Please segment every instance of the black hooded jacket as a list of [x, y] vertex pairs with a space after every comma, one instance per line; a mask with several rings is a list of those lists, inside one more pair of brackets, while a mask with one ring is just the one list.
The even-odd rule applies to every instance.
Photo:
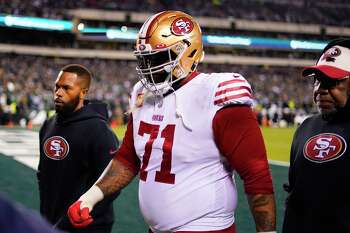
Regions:
[[[70, 205], [74, 203], [80, 196], [90, 188], [99, 177], [112, 158], [117, 149], [119, 144], [118, 140], [107, 124], [107, 110], [106, 105], [100, 102], [88, 103], [83, 107], [77, 111], [67, 116], [62, 116], [58, 114], [45, 121], [40, 131], [40, 160], [37, 174], [40, 194], [40, 212], [44, 216], [53, 224], [57, 224], [58, 228], [72, 232], [79, 232], [69, 222], [67, 215], [67, 211]], [[114, 217], [113, 212], [112, 201], [117, 195], [112, 198], [104, 201], [96, 205], [91, 214], [94, 219], [93, 224], [83, 230], [87, 233], [89, 228], [103, 227], [107, 225], [112, 226]]]
[[282, 232], [287, 233], [328, 233], [333, 232], [350, 233], [350, 222], [348, 217], [350, 206], [349, 198], [350, 194], [350, 186], [347, 185], [350, 179], [350, 151], [349, 147], [350, 141], [350, 101], [348, 99], [347, 105], [336, 112], [328, 115], [317, 114], [305, 120], [295, 133], [291, 147], [289, 175], [289, 186], [285, 186], [289, 194], [287, 200]]

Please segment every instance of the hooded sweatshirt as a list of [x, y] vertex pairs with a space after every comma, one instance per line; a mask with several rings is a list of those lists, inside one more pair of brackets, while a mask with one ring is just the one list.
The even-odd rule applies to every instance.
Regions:
[[[72, 232], [79, 232], [69, 222], [67, 215], [68, 208], [72, 204], [93, 185], [113, 157], [117, 149], [119, 144], [118, 140], [107, 124], [107, 117], [108, 117], [106, 105], [100, 102], [87, 103], [80, 109], [66, 116], [58, 114], [45, 121], [40, 131], [40, 160], [37, 173], [40, 195], [40, 212], [44, 216], [53, 224], [57, 224], [58, 228]], [[96, 205], [91, 214], [94, 220], [93, 224], [83, 230], [86, 232], [91, 228], [102, 227], [107, 225], [112, 226], [114, 217], [113, 212], [112, 201], [117, 195]]]

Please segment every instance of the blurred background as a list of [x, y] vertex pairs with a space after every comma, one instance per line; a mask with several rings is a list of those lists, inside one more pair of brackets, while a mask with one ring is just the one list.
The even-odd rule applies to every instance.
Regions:
[[329, 39], [350, 36], [349, 20], [350, 5], [348, 0], [321, 1], [305, 0], [248, 0], [244, 1], [234, 0], [189, 1], [183, 0], [151, 0], [143, 1], [97, 0], [63, 1], [45, 0], [24, 1], [16, 0], [0, 0], [0, 124], [9, 126], [18, 125], [24, 127], [41, 124], [53, 109], [52, 95], [54, 82], [61, 67], [69, 63], [82, 63], [92, 70], [94, 77], [90, 98], [106, 101], [110, 105], [111, 123], [120, 125], [125, 123], [126, 117], [123, 113], [127, 111], [129, 94], [132, 86], [137, 80], [135, 70], [136, 63], [132, 54], [136, 34], [141, 25], [152, 13], [169, 9], [182, 10], [196, 17], [202, 27], [206, 54], [204, 61], [199, 67], [200, 72], [239, 72], [248, 79], [252, 85], [256, 101], [255, 109], [261, 124], [269, 126], [289, 126], [300, 123], [306, 115], [314, 111], [310, 96], [312, 88], [299, 76], [303, 66], [313, 64]]
[[[92, 71], [94, 78], [88, 98], [101, 100], [109, 104], [110, 124], [122, 139], [127, 116], [129, 94], [133, 85], [137, 81], [135, 69], [136, 63], [132, 53], [137, 32], [144, 21], [153, 13], [164, 10], [181, 10], [194, 16], [201, 25], [206, 56], [197, 69], [201, 72], [234, 72], [242, 74], [252, 85], [255, 98], [254, 109], [263, 131], [269, 154], [271, 165], [278, 198], [279, 228], [280, 228], [285, 195], [282, 190], [282, 183], [286, 181], [290, 142], [296, 126], [315, 111], [312, 101], [312, 83], [306, 79], [301, 78], [302, 67], [314, 64], [329, 39], [350, 36], [350, 0], [211, 0], [205, 1], [189, 0], [81, 0], [77, 1], [63, 0], [0, 0], [0, 126], [0, 172], [0, 190], [8, 193], [14, 199], [36, 210], [38, 201], [36, 183], [33, 170], [8, 158], [13, 158], [35, 169], [35, 163], [29, 162], [37, 158], [38, 151], [36, 131], [46, 118], [53, 115], [53, 87], [60, 68], [70, 63], [81, 63]], [[137, 184], [133, 184], [118, 200], [117, 207], [119, 216], [123, 216], [117, 222], [121, 228], [117, 228], [112, 232], [144, 232], [145, 226], [138, 212], [136, 194]], [[237, 221], [240, 225], [241, 232], [254, 232], [248, 212], [248, 207], [244, 204], [239, 206]], [[19, 129], [30, 129], [23, 132]], [[13, 176], [17, 177], [14, 183]]]

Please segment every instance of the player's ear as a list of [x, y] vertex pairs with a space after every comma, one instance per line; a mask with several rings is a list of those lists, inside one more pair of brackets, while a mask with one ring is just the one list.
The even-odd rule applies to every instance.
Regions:
[[86, 96], [88, 92], [88, 89], [86, 88], [82, 88], [79, 95], [80, 99], [85, 99]]

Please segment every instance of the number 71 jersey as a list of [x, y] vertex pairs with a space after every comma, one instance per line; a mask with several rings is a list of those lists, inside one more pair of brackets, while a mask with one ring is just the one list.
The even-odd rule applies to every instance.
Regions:
[[231, 226], [234, 221], [234, 211], [236, 204], [236, 190], [232, 177], [232, 172], [225, 168], [222, 157], [215, 143], [213, 136], [212, 121], [217, 111], [225, 106], [233, 104], [252, 104], [250, 85], [240, 74], [226, 73], [200, 74], [196, 73], [189, 81], [175, 92], [171, 93], [160, 99], [156, 98], [145, 90], [139, 82], [135, 86], [131, 98], [131, 103], [133, 119], [133, 134], [135, 151], [141, 162], [139, 189], [139, 199], [141, 211], [146, 221], [155, 232], [170, 231], [184, 231], [213, 230], [224, 229]]

